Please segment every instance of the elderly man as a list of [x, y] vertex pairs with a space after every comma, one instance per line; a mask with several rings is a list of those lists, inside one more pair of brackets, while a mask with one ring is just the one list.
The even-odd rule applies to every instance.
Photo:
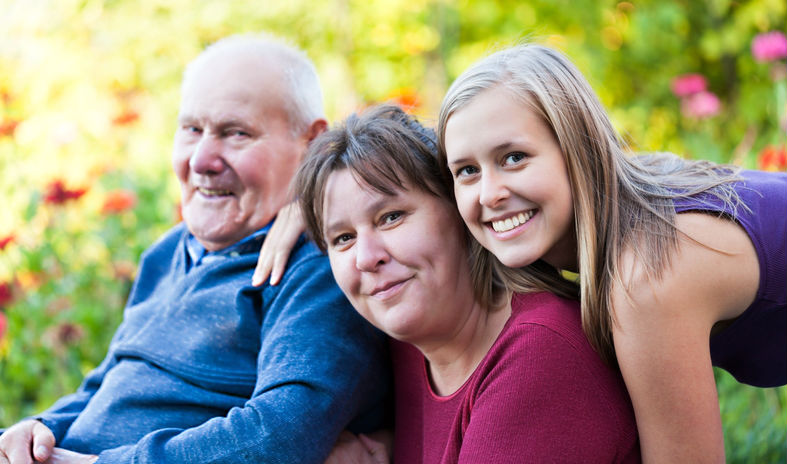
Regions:
[[0, 463], [56, 462], [149, 463], [323, 462], [344, 427], [359, 432], [378, 428], [385, 417], [384, 399], [388, 386], [385, 344], [381, 334], [366, 324], [347, 302], [334, 282], [326, 257], [302, 238], [279, 285], [249, 286], [260, 246], [278, 210], [288, 199], [288, 185], [309, 142], [325, 129], [318, 78], [311, 63], [299, 52], [272, 39], [260, 37], [231, 37], [213, 44], [185, 69], [182, 99], [174, 146], [173, 166], [181, 186], [184, 224], [178, 225], [144, 253], [122, 322], [101, 365], [89, 374], [77, 393], [64, 397], [41, 415], [14, 425], [0, 437]]

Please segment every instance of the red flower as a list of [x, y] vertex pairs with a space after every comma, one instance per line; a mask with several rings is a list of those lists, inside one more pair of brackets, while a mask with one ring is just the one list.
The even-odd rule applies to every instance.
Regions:
[[787, 57], [787, 38], [784, 33], [777, 31], [760, 34], [753, 39], [751, 47], [754, 58], [758, 61], [773, 61]]
[[0, 137], [5, 136], [11, 136], [14, 132], [20, 121], [10, 120], [6, 121], [0, 122]]
[[63, 181], [58, 179], [48, 184], [43, 199], [44, 203], [55, 204], [62, 204], [70, 200], [74, 200], [79, 198], [86, 193], [87, 189], [86, 188], [74, 189], [67, 189], [64, 184]]
[[4, 307], [8, 305], [12, 302], [13, 298], [12, 290], [11, 285], [7, 282], [0, 282], [0, 308]]
[[672, 79], [671, 88], [674, 94], [679, 97], [683, 97], [705, 91], [707, 88], [707, 82], [704, 76], [697, 74], [685, 74]]
[[0, 311], [0, 340], [1, 342], [6, 332], [7, 326], [7, 318], [4, 312]]
[[102, 214], [118, 214], [133, 208], [136, 204], [137, 198], [134, 192], [126, 190], [115, 190], [108, 193], [103, 204], [102, 209]]
[[80, 341], [84, 336], [84, 330], [81, 326], [71, 322], [62, 322], [56, 326], [52, 326], [44, 333], [43, 338], [53, 349], [58, 356], [64, 356], [66, 348]]
[[112, 121], [113, 124], [118, 126], [127, 125], [131, 124], [135, 122], [139, 119], [139, 114], [135, 111], [131, 110], [127, 110], [115, 117]]
[[388, 100], [393, 103], [399, 105], [405, 111], [409, 113], [418, 109], [422, 105], [421, 100], [415, 90], [408, 88], [400, 88], [389, 94]]
[[0, 251], [4, 250], [9, 244], [15, 240], [15, 239], [14, 235], [8, 235], [8, 236], [0, 238]]
[[787, 170], [787, 147], [783, 147], [779, 148], [771, 146], [766, 146], [760, 153], [758, 157], [758, 163], [759, 169], [766, 171], [772, 171], [774, 172]]
[[60, 345], [66, 346], [78, 342], [84, 335], [84, 329], [80, 326], [69, 322], [65, 322], [57, 326], [55, 334], [56, 340]]
[[126, 280], [130, 281], [133, 280], [133, 277], [136, 270], [136, 266], [133, 262], [129, 261], [117, 261], [112, 264], [114, 277], [120, 280]]

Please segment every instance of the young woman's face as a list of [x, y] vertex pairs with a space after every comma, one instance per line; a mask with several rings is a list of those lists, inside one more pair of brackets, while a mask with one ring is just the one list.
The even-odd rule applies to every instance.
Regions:
[[453, 174], [456, 200], [461, 216], [476, 239], [505, 265], [511, 267], [525, 266], [542, 259], [559, 269], [575, 269], [577, 261], [573, 215], [572, 196], [563, 154], [549, 126], [528, 106], [503, 87], [494, 87], [479, 94], [450, 117], [445, 128], [445, 148], [449, 168]]
[[450, 334], [461, 317], [462, 306], [474, 300], [461, 221], [451, 203], [418, 189], [400, 190], [392, 197], [358, 184], [348, 169], [333, 172], [327, 181], [324, 202], [324, 236], [333, 273], [338, 284], [358, 312], [374, 325], [394, 338], [416, 344], [433, 341]]

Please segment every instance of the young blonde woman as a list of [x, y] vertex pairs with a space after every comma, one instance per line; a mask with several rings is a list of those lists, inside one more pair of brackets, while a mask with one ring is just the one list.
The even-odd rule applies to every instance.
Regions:
[[602, 105], [580, 72], [562, 54], [543, 46], [528, 44], [503, 50], [479, 61], [455, 80], [444, 99], [439, 118], [438, 134], [443, 162], [452, 175], [457, 206], [472, 235], [507, 267], [519, 291], [554, 290], [554, 271], [569, 270], [579, 274], [583, 328], [591, 343], [610, 365], [619, 364], [634, 405], [645, 462], [724, 462], [724, 445], [712, 365], [724, 368], [740, 381], [765, 388], [787, 383], [787, 174], [749, 171], [661, 154], [633, 157], [627, 154]]

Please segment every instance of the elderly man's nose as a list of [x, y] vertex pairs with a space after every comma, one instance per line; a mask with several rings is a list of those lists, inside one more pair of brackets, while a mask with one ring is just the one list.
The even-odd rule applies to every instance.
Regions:
[[203, 135], [199, 143], [196, 145], [189, 161], [189, 165], [192, 171], [200, 174], [217, 173], [222, 171], [225, 167], [225, 163], [222, 157], [221, 142], [207, 135]]

